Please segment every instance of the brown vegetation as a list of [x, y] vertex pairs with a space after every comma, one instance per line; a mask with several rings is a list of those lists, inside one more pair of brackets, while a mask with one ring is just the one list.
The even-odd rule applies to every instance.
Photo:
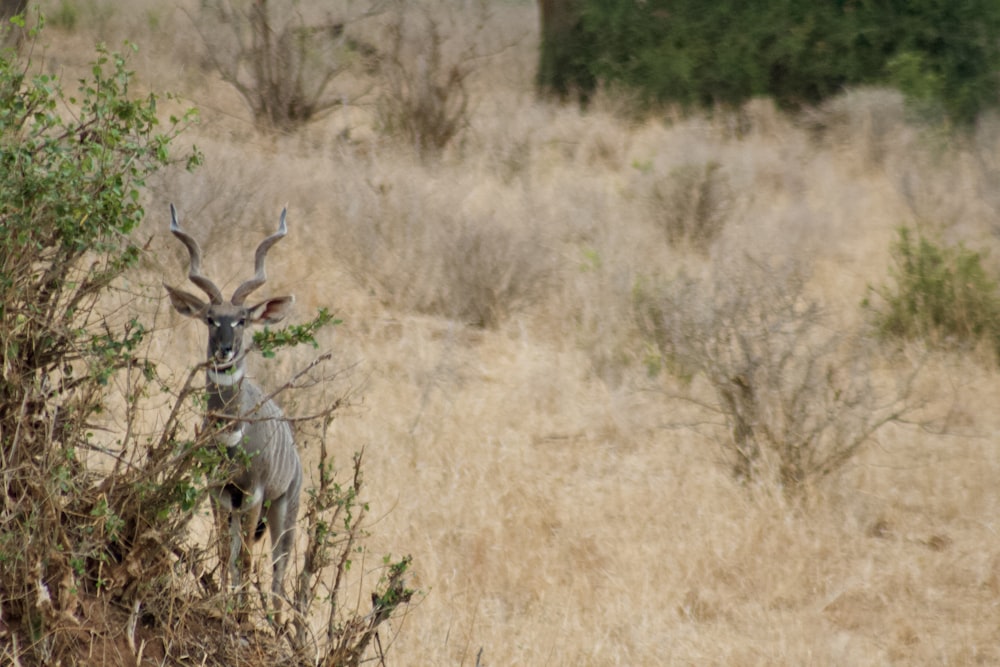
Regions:
[[[222, 81], [189, 28], [200, 3], [184, 2], [187, 13], [145, 1], [112, 10], [110, 20], [88, 19], [111, 0], [83, 8], [71, 34], [50, 26], [46, 64], [68, 76], [86, 63], [93, 40], [129, 38], [143, 48], [134, 61], [142, 86], [176, 91], [201, 109], [203, 122], [183, 138], [201, 147], [207, 165], [193, 174], [171, 171], [150, 187], [142, 236], [153, 240], [135, 284], [151, 285], [137, 315], [158, 329], [147, 352], [176, 389], [203, 351], [200, 328], [171, 315], [167, 304], [152, 296], [164, 274], [181, 271], [185, 261], [166, 233], [167, 200], [190, 212], [192, 232], [213, 248], [205, 272], [233, 282], [245, 274], [254, 242], [288, 201], [290, 234], [270, 269], [274, 293], [295, 292], [301, 320], [325, 305], [344, 322], [319, 338], [341, 372], [332, 384], [284, 403], [288, 415], [307, 414], [348, 392], [353, 398], [301, 454], [314, 479], [322, 440], [343, 479], [349, 479], [353, 454], [364, 447], [368, 541], [349, 574], [350, 607], [365, 614], [380, 553], [411, 553], [416, 604], [378, 639], [387, 664], [730, 665], [993, 663], [1000, 661], [1000, 547], [993, 536], [1000, 495], [998, 377], [991, 349], [927, 353], [916, 344], [880, 357], [864, 390], [894, 389], [899, 378], [912, 378], [910, 422], [886, 421], [830, 473], [808, 477], [803, 501], [790, 499], [774, 484], [739, 485], [717, 445], [733, 427], [712, 408], [719, 395], [704, 367], [674, 366], [636, 315], [641, 287], [667, 284], [681, 273], [706, 281], [751, 261], [798, 267], [802, 298], [827, 314], [802, 336], [831, 356], [810, 371], [852, 390], [849, 336], [865, 336], [861, 302], [869, 285], [884, 282], [898, 225], [931, 225], [944, 238], [997, 254], [995, 192], [1000, 132], [985, 120], [975, 140], [945, 139], [907, 123], [899, 99], [887, 91], [856, 91], [806, 117], [789, 118], [758, 102], [733, 115], [637, 121], [614, 112], [619, 102], [598, 94], [585, 113], [534, 98], [538, 10], [530, 3], [498, 4], [491, 18], [496, 34], [527, 35], [518, 47], [485, 58], [461, 82], [470, 99], [468, 121], [429, 164], [419, 159], [411, 143], [381, 131], [377, 111], [367, 104], [345, 108], [288, 134], [260, 134], [240, 95]], [[276, 362], [251, 361], [264, 385], [289, 377], [309, 359], [295, 351]], [[212, 628], [217, 610], [192, 607], [190, 643]], [[750, 296], [772, 286], [749, 271], [731, 279]], [[250, 633], [234, 650], [275, 661]], [[440, 26], [476, 28], [457, 6]], [[847, 397], [865, 432], [865, 393]], [[195, 524], [188, 539], [208, 548], [207, 521]], [[819, 410], [813, 400], [789, 403], [800, 411]], [[326, 616], [311, 619], [315, 633], [326, 632]]]

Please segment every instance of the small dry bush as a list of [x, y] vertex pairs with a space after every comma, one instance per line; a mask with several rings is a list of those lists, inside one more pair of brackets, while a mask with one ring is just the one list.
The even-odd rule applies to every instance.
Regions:
[[894, 90], [878, 88], [857, 88], [831, 98], [815, 109], [803, 111], [799, 121], [819, 143], [839, 149], [850, 148], [858, 152], [867, 166], [882, 167], [913, 128], [906, 123], [905, 101], [902, 94]]
[[375, 0], [362, 9], [356, 9], [348, 3], [336, 7], [336, 14], [328, 8], [291, 0], [255, 0], [251, 2], [236, 0], [206, 0], [192, 20], [204, 40], [208, 58], [224, 80], [235, 88], [250, 109], [255, 123], [260, 129], [286, 131], [294, 130], [329, 110], [348, 102], [351, 96], [344, 90], [333, 90], [333, 82], [353, 68], [364, 70], [373, 66], [374, 48], [351, 34], [351, 25], [381, 10]]
[[656, 222], [661, 226], [669, 242], [673, 245], [687, 244], [703, 253], [722, 230], [731, 211], [733, 195], [730, 185], [721, 164], [715, 161], [709, 161], [702, 164], [686, 164], [673, 169], [666, 180], [658, 181], [653, 187], [652, 200]]
[[722, 420], [712, 421], [706, 436], [719, 445], [726, 464], [735, 478], [750, 484], [774, 485], [790, 498], [799, 498], [815, 482], [841, 470], [885, 424], [899, 420], [915, 407], [908, 401], [914, 373], [907, 373], [891, 391], [880, 386], [868, 345], [858, 336], [836, 330], [816, 302], [807, 296], [802, 278], [794, 268], [775, 269], [749, 259], [703, 280], [680, 277], [663, 287], [636, 291], [635, 304], [641, 327], [656, 353], [651, 361], [682, 377], [704, 379], [711, 397], [685, 396]]
[[395, 179], [386, 171], [380, 180], [355, 181], [339, 235], [338, 253], [358, 282], [392, 307], [452, 318], [474, 326], [493, 328], [514, 312], [539, 300], [553, 283], [555, 265], [543, 232], [534, 221], [518, 219], [521, 207], [505, 214], [463, 210], [460, 188], [438, 191], [428, 182], [413, 182], [405, 178]]
[[513, 311], [537, 299], [550, 278], [551, 270], [547, 251], [535, 239], [498, 224], [494, 221], [488, 220], [483, 222], [461, 225], [454, 237], [446, 246], [442, 259], [443, 269], [443, 307], [449, 316], [480, 327], [494, 328]]
[[426, 0], [419, 3], [397, 3], [385, 30], [386, 53], [382, 56], [380, 64], [384, 88], [377, 102], [378, 123], [384, 134], [400, 137], [423, 158], [435, 157], [468, 126], [471, 117], [469, 79], [495, 49], [492, 45], [497, 36], [491, 33], [489, 3], [478, 0], [462, 8], [444, 1]]

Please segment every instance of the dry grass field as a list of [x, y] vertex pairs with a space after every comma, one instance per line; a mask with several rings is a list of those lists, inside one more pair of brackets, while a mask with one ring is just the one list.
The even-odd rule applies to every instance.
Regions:
[[[320, 337], [342, 371], [327, 390], [351, 395], [333, 425], [335, 455], [346, 471], [353, 453], [364, 447], [369, 539], [355, 572], [377, 572], [383, 553], [413, 555], [412, 584], [421, 594], [382, 640], [389, 665], [847, 665], [1000, 664], [1000, 377], [989, 351], [886, 350], [878, 376], [888, 383], [919, 365], [910, 420], [886, 424], [841, 470], [810, 483], [797, 503], [769, 484], [741, 486], [722, 462], [723, 418], [701, 408], [712, 396], [703, 376], [684, 381], [650, 370], [656, 356], [636, 319], [636, 291], [684, 275], [751, 287], [780, 270], [749, 271], [748, 266], [793, 266], [829, 317], [829, 330], [846, 340], [865, 327], [862, 299], [889, 276], [891, 245], [899, 225], [919, 226], [946, 241], [985, 251], [991, 271], [1000, 257], [1000, 126], [985, 121], [971, 140], [950, 139], [907, 121], [901, 100], [889, 91], [857, 91], [795, 118], [756, 101], [737, 115], [633, 117], [621, 96], [603, 94], [587, 111], [537, 100], [532, 87], [539, 32], [532, 2], [496, 2], [482, 32], [468, 2], [434, 5], [459, 52], [471, 35], [489, 36], [469, 78], [469, 122], [438, 157], [420, 159], [405, 141], [379, 130], [376, 89], [294, 133], [259, 133], [241, 99], [213, 70], [191, 18], [198, 2], [41, 2], [52, 18], [74, 6], [74, 19], [51, 20], [34, 51], [37, 60], [72, 82], [91, 57], [95, 40], [135, 42], [139, 89], [176, 92], [163, 114], [196, 105], [202, 120], [182, 137], [206, 155], [201, 170], [168, 172], [151, 184], [142, 236], [153, 240], [136, 282], [150, 295], [136, 306], [155, 329], [150, 354], [177, 383], [202, 356], [204, 331], [171, 311], [159, 283], [183, 284], [187, 257], [167, 232], [169, 201], [206, 249], [207, 272], [231, 289], [250, 271], [252, 251], [288, 202], [290, 234], [270, 255], [268, 294], [295, 293], [299, 321], [328, 306], [343, 322]], [[300, 349], [251, 363], [263, 385], [281, 382], [317, 353]], [[717, 231], [670, 237], [691, 220]], [[307, 394], [286, 411], [308, 412]], [[690, 203], [692, 187], [703, 194], [702, 209]]]

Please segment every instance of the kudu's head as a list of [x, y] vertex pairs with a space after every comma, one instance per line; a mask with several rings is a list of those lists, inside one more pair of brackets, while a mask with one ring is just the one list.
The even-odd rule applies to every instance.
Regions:
[[177, 221], [175, 207], [170, 204], [171, 222], [170, 231], [187, 247], [190, 257], [189, 279], [210, 297], [208, 303], [190, 293], [164, 284], [174, 308], [183, 315], [199, 319], [207, 325], [209, 331], [208, 346], [208, 360], [217, 367], [226, 367], [236, 362], [243, 353], [244, 335], [247, 325], [259, 323], [276, 323], [283, 319], [294, 301], [294, 296], [274, 297], [250, 306], [244, 305], [247, 296], [266, 282], [265, 260], [268, 249], [287, 234], [286, 219], [286, 210], [282, 211], [278, 231], [262, 241], [255, 252], [255, 275], [236, 288], [230, 300], [226, 302], [219, 288], [201, 273], [201, 249], [196, 240], [181, 229]]

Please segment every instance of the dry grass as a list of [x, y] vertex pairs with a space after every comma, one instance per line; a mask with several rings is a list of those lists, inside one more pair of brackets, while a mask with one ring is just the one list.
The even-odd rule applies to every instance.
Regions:
[[[135, 65], [149, 87], [174, 89], [201, 107], [204, 123], [188, 136], [206, 152], [206, 166], [194, 175], [170, 175], [151, 191], [146, 233], [155, 236], [144, 282], [182, 277], [183, 260], [166, 235], [166, 201], [176, 202], [207, 246], [207, 272], [233, 284], [250, 268], [249, 252], [287, 200], [291, 234], [271, 258], [272, 293], [296, 293], [302, 319], [329, 305], [345, 322], [322, 339], [345, 367], [355, 363], [356, 406], [333, 424], [337, 458], [347, 469], [352, 452], [365, 446], [372, 553], [413, 554], [413, 585], [424, 591], [391, 641], [389, 665], [467, 664], [502, 665], [773, 665], [992, 664], [1000, 661], [1000, 543], [998, 539], [997, 370], [981, 356], [932, 356], [924, 375], [946, 435], [892, 425], [842, 473], [816, 486], [807, 507], [788, 506], [778, 493], [750, 493], [732, 482], [716, 453], [679, 424], [692, 417], [687, 406], [665, 398], [675, 388], [646, 377], [642, 342], [629, 313], [637, 280], [672, 276], [682, 267], [695, 276], [742, 253], [812, 267], [807, 288], [848, 331], [857, 326], [866, 285], [883, 280], [895, 227], [902, 223], [938, 224], [944, 235], [996, 253], [988, 155], [1000, 148], [996, 135], [985, 132], [975, 148], [932, 140], [903, 123], [890, 97], [849, 96], [804, 123], [783, 117], [765, 105], [752, 106], [736, 121], [697, 118], [670, 123], [625, 121], [601, 100], [586, 114], [537, 102], [530, 92], [537, 26], [533, 4], [513, 4], [495, 19], [525, 34], [523, 45], [484, 64], [472, 82], [471, 127], [434, 165], [424, 165], [373, 131], [374, 110], [353, 108], [286, 137], [259, 137], [240, 103], [191, 52], [179, 60], [177, 44], [191, 44], [183, 13], [162, 11], [157, 34], [125, 11], [108, 25], [145, 48]], [[479, 225], [517, 241], [488, 259], [522, 261], [526, 243], [546, 270], [528, 300], [517, 300], [488, 330], [470, 327], [453, 307], [456, 274], [447, 274], [447, 254], [463, 246], [456, 234]], [[654, 182], [690, 165], [718, 164], [726, 179], [725, 222], [699, 254], [669, 245], [651, 203]], [[174, 330], [153, 342], [178, 378], [203, 354], [196, 325], [176, 322], [160, 304], [157, 318]], [[44, 38], [62, 44], [61, 63], [85, 63], [87, 40], [50, 30]], [[264, 385], [299, 361], [296, 355], [258, 367]], [[92, 39], [99, 26], [82, 20], [79, 30]], [[154, 3], [138, 2], [128, 12], [151, 12]]]

